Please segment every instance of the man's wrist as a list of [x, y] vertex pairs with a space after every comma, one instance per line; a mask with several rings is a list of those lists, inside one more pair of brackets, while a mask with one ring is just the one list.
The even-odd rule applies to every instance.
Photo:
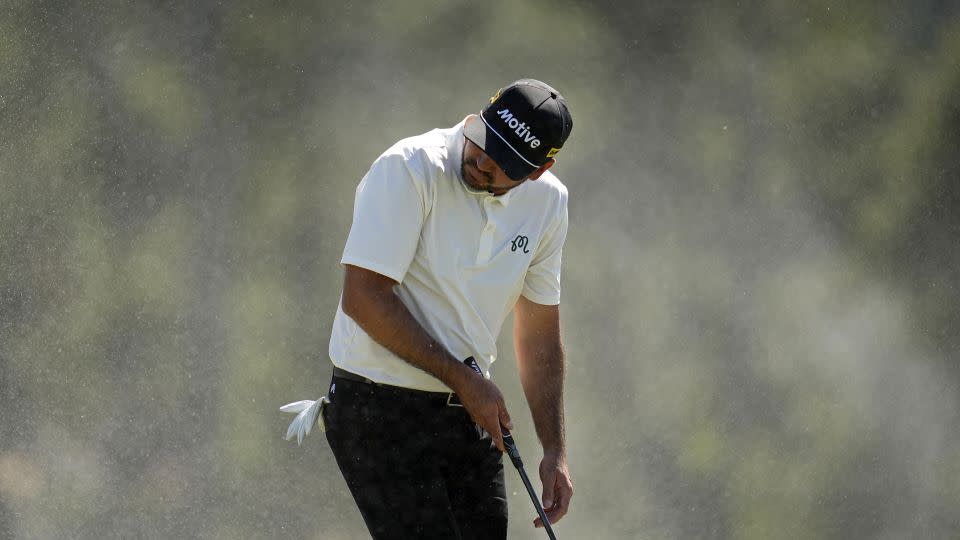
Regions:
[[476, 376], [475, 372], [465, 364], [450, 356], [444, 364], [443, 372], [439, 379], [456, 393], [466, 378]]
[[544, 446], [543, 452], [545, 457], [551, 457], [559, 460], [566, 461], [566, 448], [562, 445], [560, 446]]

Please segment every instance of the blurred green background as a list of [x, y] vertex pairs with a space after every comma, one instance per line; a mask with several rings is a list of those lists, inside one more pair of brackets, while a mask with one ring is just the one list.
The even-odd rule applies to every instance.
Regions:
[[[576, 127], [554, 170], [570, 188], [570, 231], [565, 251], [563, 321], [569, 364], [567, 400], [569, 451], [576, 492], [570, 513], [556, 528], [561, 539], [848, 539], [960, 538], [960, 311], [960, 10], [956, 2], [701, 2], [457, 1], [351, 2], [2, 2], [0, 18], [0, 538], [365, 538], [366, 532], [322, 436], [313, 435], [301, 446], [281, 440], [290, 417], [276, 410], [284, 403], [324, 394], [331, 370], [325, 352], [342, 276], [339, 259], [351, 219], [354, 188], [375, 156], [401, 137], [455, 124], [506, 83], [525, 76], [546, 80], [567, 96]], [[494, 377], [508, 396], [525, 460], [535, 471], [539, 449], [516, 377], [510, 333], [505, 331]], [[512, 538], [543, 538], [530, 524], [535, 514], [514, 471], [507, 470]]]

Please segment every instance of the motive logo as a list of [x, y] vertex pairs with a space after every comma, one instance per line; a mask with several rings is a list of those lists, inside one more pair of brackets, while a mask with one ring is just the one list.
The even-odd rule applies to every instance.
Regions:
[[509, 109], [505, 108], [496, 112], [496, 113], [520, 138], [532, 148], [537, 148], [542, 143], [530, 130], [529, 126], [517, 119]]

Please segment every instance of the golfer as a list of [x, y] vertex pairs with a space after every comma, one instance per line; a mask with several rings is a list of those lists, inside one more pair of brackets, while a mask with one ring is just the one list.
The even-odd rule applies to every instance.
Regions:
[[437, 129], [397, 142], [374, 162], [356, 190], [353, 222], [344, 251], [345, 279], [328, 349], [335, 370], [321, 415], [333, 454], [373, 538], [506, 538], [507, 518], [501, 427], [513, 428], [502, 393], [490, 379], [490, 368], [497, 357], [496, 337], [512, 310], [518, 370], [544, 456], [538, 469], [543, 486], [542, 503], [552, 523], [566, 514], [572, 493], [565, 446], [563, 406], [564, 357], [559, 326], [561, 253], [567, 230], [567, 188], [549, 171], [572, 129], [572, 119], [562, 95], [543, 82], [524, 78], [501, 89], [480, 112], [447, 129]]

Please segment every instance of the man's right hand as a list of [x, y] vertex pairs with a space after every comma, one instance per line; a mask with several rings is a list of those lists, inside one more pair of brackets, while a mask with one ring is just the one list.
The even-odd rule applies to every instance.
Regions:
[[491, 381], [476, 373], [469, 367], [464, 364], [460, 364], [460, 368], [451, 387], [457, 395], [474, 422], [489, 433], [498, 449], [504, 452], [503, 438], [501, 424], [509, 430], [514, 429], [509, 414], [506, 408], [504, 397], [498, 387]]

